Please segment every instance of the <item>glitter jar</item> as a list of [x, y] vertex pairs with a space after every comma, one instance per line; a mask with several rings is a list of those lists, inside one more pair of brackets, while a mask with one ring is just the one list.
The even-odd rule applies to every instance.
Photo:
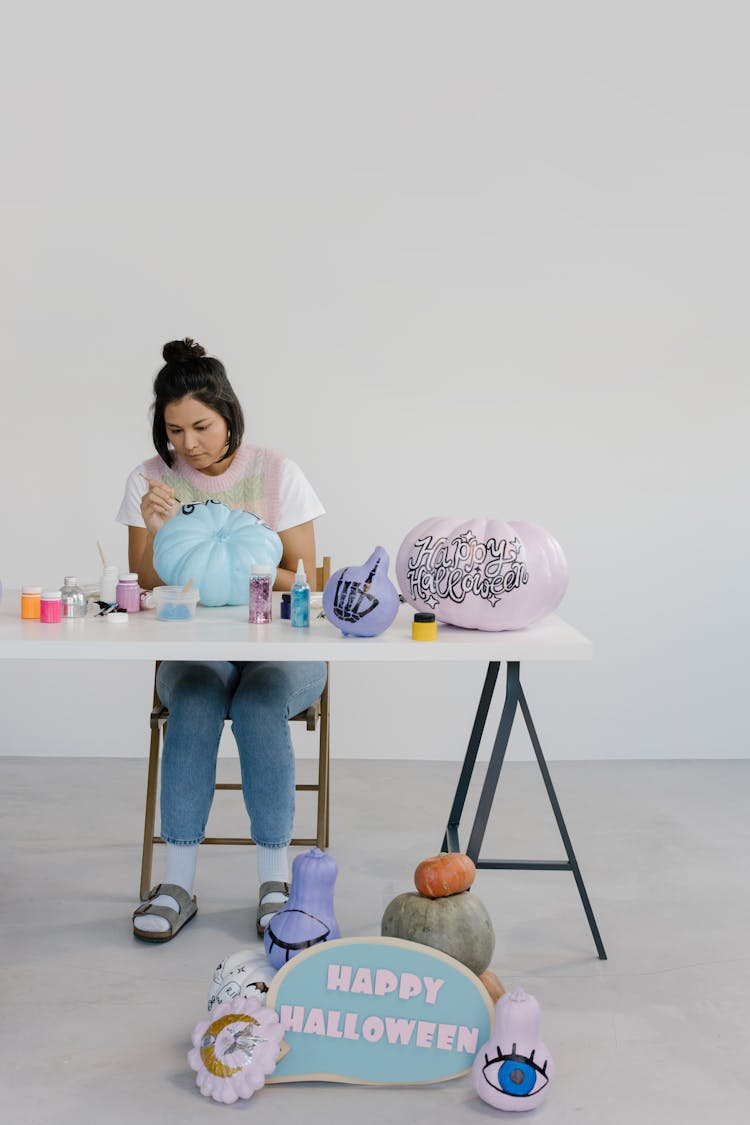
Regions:
[[418, 612], [414, 614], [412, 626], [412, 639], [419, 641], [431, 641], [436, 639], [437, 635], [437, 625], [434, 613], [424, 612]]
[[128, 613], [140, 612], [141, 607], [141, 593], [138, 582], [138, 575], [135, 573], [127, 573], [120, 576], [116, 589], [116, 601], [117, 605]]
[[42, 590], [40, 598], [40, 621], [43, 623], [59, 623], [62, 619], [62, 596], [60, 590]]
[[266, 624], [271, 622], [272, 592], [272, 586], [273, 568], [266, 564], [256, 564], [252, 568], [249, 584], [249, 621], [254, 624]]
[[280, 618], [284, 620], [291, 620], [291, 593], [287, 592], [283, 592], [281, 595]]
[[40, 600], [42, 592], [42, 586], [23, 586], [21, 598], [21, 618], [28, 620], [40, 620]]

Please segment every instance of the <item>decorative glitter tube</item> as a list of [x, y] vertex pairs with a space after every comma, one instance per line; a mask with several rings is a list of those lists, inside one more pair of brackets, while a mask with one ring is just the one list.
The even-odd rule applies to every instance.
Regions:
[[249, 622], [255, 624], [266, 624], [271, 622], [272, 612], [272, 583], [273, 569], [270, 565], [260, 564], [252, 567], [249, 585]]

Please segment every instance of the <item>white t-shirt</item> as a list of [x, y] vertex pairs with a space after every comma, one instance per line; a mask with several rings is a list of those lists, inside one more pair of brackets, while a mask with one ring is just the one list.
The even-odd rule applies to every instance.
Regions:
[[[314, 519], [324, 514], [325, 510], [320, 500], [299, 466], [288, 458], [282, 458], [279, 470], [279, 516], [274, 530], [282, 531]], [[127, 479], [124, 495], [115, 520], [127, 526], [145, 527], [140, 508], [141, 501], [149, 486], [144, 476], [151, 475], [148, 464], [144, 461], [132, 471]], [[190, 479], [199, 486], [202, 482], [215, 499], [222, 501], [221, 478], [208, 476], [190, 468]], [[256, 447], [242, 445], [242, 461]], [[234, 478], [237, 474], [232, 471], [235, 467], [234, 463], [225, 476]]]

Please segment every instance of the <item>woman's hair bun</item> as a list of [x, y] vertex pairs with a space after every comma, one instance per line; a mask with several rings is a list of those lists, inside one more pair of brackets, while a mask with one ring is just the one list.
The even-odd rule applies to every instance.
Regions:
[[201, 345], [190, 338], [186, 338], [179, 340], [169, 342], [164, 345], [162, 354], [166, 363], [183, 364], [202, 357], [206, 355], [205, 349]]

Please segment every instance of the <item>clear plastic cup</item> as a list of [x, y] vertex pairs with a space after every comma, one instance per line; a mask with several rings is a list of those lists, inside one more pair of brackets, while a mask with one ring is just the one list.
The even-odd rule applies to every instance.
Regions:
[[199, 590], [193, 587], [183, 594], [181, 587], [173, 586], [160, 586], [153, 589], [153, 598], [157, 620], [191, 620], [195, 618], [199, 597]]

